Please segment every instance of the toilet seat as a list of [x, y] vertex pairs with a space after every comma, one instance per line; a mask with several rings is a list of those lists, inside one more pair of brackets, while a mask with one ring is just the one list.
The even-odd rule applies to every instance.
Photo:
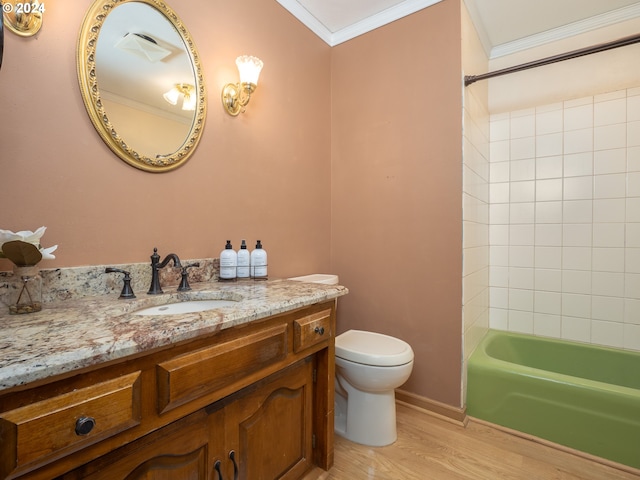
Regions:
[[346, 360], [366, 365], [379, 366], [397, 366], [406, 364], [412, 362], [414, 358], [414, 354], [409, 344], [397, 338], [382, 334], [373, 332], [356, 330], [349, 330], [337, 336], [335, 340], [335, 355]]

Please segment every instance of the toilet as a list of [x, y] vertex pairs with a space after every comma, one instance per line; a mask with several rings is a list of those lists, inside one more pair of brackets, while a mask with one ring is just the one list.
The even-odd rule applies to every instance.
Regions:
[[[358, 330], [349, 330], [337, 336], [335, 340], [335, 361], [336, 367], [335, 390], [335, 433], [354, 442], [369, 446], [385, 446], [393, 443], [397, 440], [395, 390], [407, 381], [412, 371], [414, 359], [414, 352], [409, 344], [395, 337], [373, 332]], [[338, 277], [334, 275], [315, 274], [306, 276], [291, 278], [291, 280], [311, 282], [321, 279], [321, 283], [338, 284]]]

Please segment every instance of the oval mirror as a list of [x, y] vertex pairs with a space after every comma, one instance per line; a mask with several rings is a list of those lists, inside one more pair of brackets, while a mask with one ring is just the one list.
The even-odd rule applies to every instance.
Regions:
[[203, 130], [206, 113], [205, 89], [199, 58], [194, 43], [182, 22], [163, 0], [95, 0], [85, 16], [78, 41], [77, 68], [82, 97], [92, 123], [109, 148], [130, 165], [146, 171], [161, 172], [173, 169], [183, 164], [195, 150]]

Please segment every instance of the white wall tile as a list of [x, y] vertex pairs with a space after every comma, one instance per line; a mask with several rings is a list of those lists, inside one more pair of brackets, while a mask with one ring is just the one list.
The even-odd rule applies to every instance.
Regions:
[[565, 270], [591, 270], [592, 253], [590, 247], [563, 247], [562, 252], [562, 268]]
[[548, 201], [544, 202], [535, 202], [535, 223], [561, 223], [563, 211], [561, 201]]
[[627, 197], [640, 197], [640, 172], [631, 172], [627, 174]]
[[534, 269], [532, 268], [509, 267], [508, 274], [508, 284], [509, 288], [518, 289], [527, 289], [533, 292], [534, 284]]
[[626, 201], [625, 217], [627, 222], [640, 222], [640, 198], [627, 198]]
[[566, 247], [590, 247], [592, 244], [592, 224], [564, 224], [562, 232], [562, 245]]
[[509, 216], [511, 224], [523, 224], [534, 223], [535, 219], [535, 203], [531, 202], [525, 202], [523, 203], [512, 203], [510, 206], [510, 214]]
[[563, 193], [563, 199], [568, 200], [591, 199], [593, 196], [593, 180], [591, 176], [586, 176], [580, 177], [565, 178], [563, 185], [564, 190]]
[[624, 307], [625, 303], [623, 298], [616, 297], [592, 296], [591, 318], [595, 319], [620, 322], [624, 319]]
[[624, 328], [622, 323], [610, 322], [598, 320], [593, 320], [591, 323], [591, 342], [606, 346], [622, 348], [624, 344]]
[[581, 270], [574, 270], [562, 269], [562, 292], [567, 293], [581, 294], [588, 295], [592, 293], [592, 272]]
[[595, 127], [594, 129], [593, 146], [595, 151], [604, 150], [623, 148], [627, 147], [627, 142], [626, 138], [627, 132], [627, 123], [622, 123], [620, 124]]
[[489, 286], [492, 287], [505, 287], [505, 288], [509, 286], [509, 267], [503, 266], [490, 266], [489, 271]]
[[514, 332], [528, 334], [533, 334], [533, 312], [513, 310], [509, 310], [509, 330]]
[[490, 260], [490, 265], [495, 266], [509, 266], [509, 246], [490, 246], [489, 250]]
[[634, 350], [640, 351], [640, 325], [636, 325], [624, 324], [624, 348]]
[[593, 105], [590, 103], [581, 106], [565, 108], [564, 113], [564, 131], [583, 129], [593, 127]]
[[627, 121], [640, 121], [640, 96], [627, 96]]
[[[563, 201], [563, 223], [591, 223], [593, 220], [593, 204], [592, 200], [577, 200], [573, 201]], [[640, 202], [639, 207], [640, 209]]]
[[510, 157], [511, 161], [516, 160], [526, 159], [535, 157], [535, 137], [526, 137], [524, 138], [515, 138], [510, 141]]
[[593, 149], [593, 129], [589, 128], [577, 130], [567, 131], [564, 132], [563, 145], [563, 154], [571, 154], [592, 151]]
[[594, 104], [594, 126], [606, 125], [624, 123], [627, 121], [626, 116], [627, 104], [626, 95], [624, 97], [613, 100], [605, 101], [596, 101]]
[[490, 224], [494, 225], [499, 224], [509, 224], [509, 212], [510, 208], [508, 203], [500, 203], [498, 204], [491, 204], [489, 207], [489, 220]]
[[509, 246], [509, 266], [522, 267], [534, 267], [534, 246]]
[[562, 224], [537, 224], [535, 227], [535, 246], [562, 246]]
[[592, 271], [613, 272], [624, 272], [625, 264], [625, 248], [593, 248], [592, 255]]
[[581, 342], [590, 342], [591, 338], [591, 324], [590, 319], [573, 317], [563, 316], [561, 326], [563, 339]]
[[625, 174], [613, 174], [609, 175], [595, 175], [594, 178], [593, 190], [594, 194], [594, 198], [624, 198], [626, 191], [626, 178]]
[[535, 161], [536, 175], [536, 179], [561, 178], [563, 174], [563, 157], [560, 155], [556, 155], [552, 156], [540, 158], [539, 156]]
[[595, 295], [608, 296], [623, 297], [625, 292], [625, 274], [608, 272], [592, 272], [592, 294]]
[[562, 266], [562, 247], [553, 247], [535, 246], [535, 267], [543, 269], [560, 269]]
[[535, 134], [535, 116], [533, 110], [524, 115], [512, 115], [510, 122], [510, 138], [512, 139], [526, 137], [533, 137]]
[[[536, 110], [536, 135], [539, 136], [551, 133], [555, 133], [562, 132], [563, 128], [563, 114], [562, 107], [561, 105], [556, 108], [548, 110]], [[638, 108], [640, 111], [640, 104]]]
[[562, 200], [563, 190], [563, 183], [562, 179], [548, 179], [546, 180], [537, 180], [535, 183], [535, 200], [539, 202], [546, 201], [551, 201]]
[[490, 181], [493, 185], [493, 183], [504, 182], [508, 182], [510, 177], [509, 169], [510, 165], [510, 162], [506, 162], [494, 162], [490, 164]]
[[534, 224], [511, 224], [509, 231], [509, 245], [534, 245]]
[[521, 181], [517, 182], [510, 182], [510, 202], [531, 202], [535, 200], [535, 181]]
[[640, 121], [635, 121], [627, 123], [627, 147], [631, 147], [640, 145]]
[[593, 223], [593, 247], [624, 247], [625, 235], [625, 225], [622, 223], [611, 223], [607, 224], [603, 223]]
[[523, 160], [513, 161], [510, 164], [510, 181], [512, 182], [524, 180], [535, 180], [535, 160], [532, 158]]
[[626, 223], [625, 234], [626, 238], [625, 241], [625, 247], [640, 248], [640, 223]]
[[501, 245], [508, 246], [509, 242], [509, 225], [489, 225], [489, 241], [490, 245]]
[[624, 273], [624, 296], [627, 298], [636, 299], [640, 299], [640, 274], [628, 273]]
[[537, 291], [536, 290], [534, 298], [534, 312], [559, 315], [562, 313], [562, 294], [553, 292]]
[[564, 137], [562, 133], [550, 133], [552, 134], [541, 135], [535, 138], [535, 153], [538, 158], [543, 157], [562, 155], [563, 151], [563, 145]]
[[565, 177], [584, 176], [593, 174], [593, 162], [594, 152], [590, 151], [564, 155], [564, 168], [563, 172]]
[[534, 268], [534, 290], [539, 291], [562, 292], [562, 270], [558, 269], [552, 269]]
[[510, 131], [509, 133], [510, 120], [508, 115], [500, 117], [494, 116], [490, 117], [490, 141], [493, 143], [501, 141], [509, 140]]
[[593, 201], [593, 222], [600, 223], [620, 223], [625, 221], [625, 201], [624, 197], [619, 199], [597, 199]]
[[625, 248], [625, 272], [629, 273], [633, 273], [640, 274], [640, 248]]
[[626, 149], [627, 155], [627, 171], [630, 172], [636, 171], [640, 171], [640, 146], [636, 146], [634, 147], [629, 147]]
[[508, 308], [509, 304], [508, 288], [490, 287], [489, 291], [490, 293], [490, 304], [492, 308]]
[[507, 181], [503, 183], [497, 183], [491, 184], [490, 189], [489, 200], [491, 204], [498, 203], [508, 203], [510, 196], [510, 185]]
[[541, 313], [534, 313], [534, 335], [556, 338], [561, 338], [561, 316]]
[[624, 322], [626, 323], [640, 325], [640, 300], [627, 298], [624, 301]]
[[509, 309], [492, 308], [489, 309], [489, 324], [490, 328], [495, 329], [504, 330], [508, 330], [508, 315]]
[[510, 140], [502, 140], [504, 141], [490, 142], [490, 163], [497, 162], [509, 161], [510, 149]]
[[562, 293], [562, 315], [566, 316], [588, 318], [591, 316], [591, 295], [579, 295], [566, 293]]
[[508, 288], [509, 296], [509, 310], [519, 310], [524, 311], [533, 312], [533, 290], [518, 289]]
[[626, 154], [626, 148], [618, 148], [614, 149], [601, 150], [594, 152], [594, 174], [601, 174], [622, 173], [626, 172], [627, 163]]

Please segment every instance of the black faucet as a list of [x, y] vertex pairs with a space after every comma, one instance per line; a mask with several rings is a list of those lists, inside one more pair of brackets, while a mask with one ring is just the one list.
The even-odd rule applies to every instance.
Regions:
[[180, 261], [177, 255], [173, 253], [168, 254], [162, 262], [160, 262], [160, 257], [157, 253], [157, 248], [154, 248], [154, 252], [151, 257], [152, 278], [150, 288], [147, 293], [150, 295], [162, 294], [163, 292], [159, 280], [159, 269], [164, 268], [172, 259], [173, 261], [174, 267], [182, 268]]

